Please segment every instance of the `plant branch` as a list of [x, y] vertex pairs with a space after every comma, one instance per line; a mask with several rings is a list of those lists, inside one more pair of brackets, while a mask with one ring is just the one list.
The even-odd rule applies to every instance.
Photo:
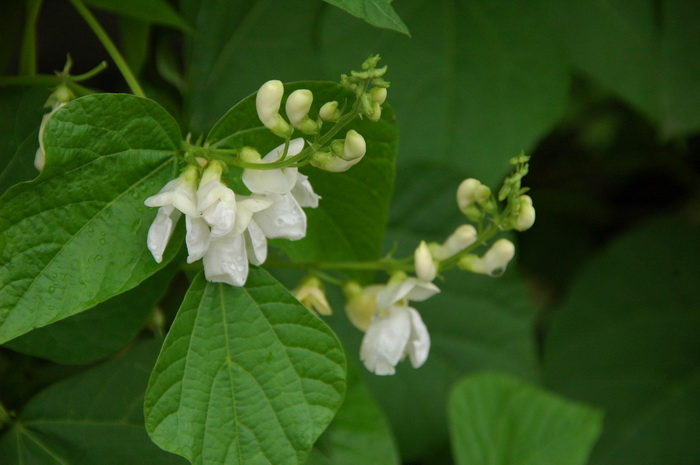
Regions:
[[21, 47], [19, 69], [19, 74], [26, 76], [34, 76], [37, 70], [36, 55], [36, 26], [38, 14], [43, 0], [31, 0], [26, 3], [26, 16], [24, 33]]

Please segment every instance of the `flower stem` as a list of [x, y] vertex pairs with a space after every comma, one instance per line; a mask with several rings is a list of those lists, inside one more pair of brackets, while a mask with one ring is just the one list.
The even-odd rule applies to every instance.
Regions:
[[81, 0], [69, 0], [93, 31], [115, 63], [128, 85], [134, 95], [145, 98], [146, 96], [143, 90], [123, 57], [109, 36], [89, 10]]
[[26, 76], [34, 76], [36, 73], [36, 26], [38, 14], [43, 0], [31, 0], [26, 3], [26, 16], [24, 32], [21, 48], [19, 68], [19, 74]]

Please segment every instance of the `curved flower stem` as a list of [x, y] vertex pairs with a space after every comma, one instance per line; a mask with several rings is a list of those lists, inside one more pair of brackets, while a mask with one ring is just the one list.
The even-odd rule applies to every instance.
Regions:
[[[61, 78], [55, 75], [45, 75], [26, 76], [4, 76], [0, 77], [0, 86], [27, 85], [40, 85], [48, 87], [54, 87], [64, 82]], [[83, 86], [69, 80], [66, 84], [76, 95], [81, 96], [96, 93], [95, 91]]]
[[101, 72], [107, 68], [107, 62], [102, 60], [94, 69], [90, 70], [85, 73], [78, 75], [71, 76], [70, 79], [75, 82], [79, 82], [90, 79]]
[[43, 0], [34, 0], [26, 2], [26, 18], [23, 38], [21, 47], [19, 69], [19, 75], [32, 76], [36, 75], [36, 26], [38, 14]]
[[121, 54], [114, 43], [93, 15], [81, 0], [69, 0], [93, 31], [117, 66], [132, 92], [136, 96], [145, 98], [146, 95]]

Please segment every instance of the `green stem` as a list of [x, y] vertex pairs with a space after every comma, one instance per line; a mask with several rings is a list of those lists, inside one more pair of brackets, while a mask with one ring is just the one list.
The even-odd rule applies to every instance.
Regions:
[[340, 271], [385, 271], [389, 272], [398, 271], [413, 271], [414, 267], [412, 263], [408, 264], [403, 264], [396, 260], [378, 260], [380, 261], [356, 262], [266, 262], [266, 266], [277, 268], [291, 268], [312, 270], [317, 269], [330, 269]]
[[36, 26], [38, 14], [43, 0], [32, 0], [27, 2], [26, 7], [26, 19], [20, 55], [19, 74], [27, 76], [34, 76], [36, 73]]
[[134, 95], [145, 98], [146, 96], [143, 90], [123, 57], [109, 36], [89, 10], [85, 6], [81, 0], [69, 0], [93, 31], [115, 63], [128, 85]]
[[71, 76], [71, 80], [75, 82], [79, 82], [90, 79], [104, 70], [107, 66], [107, 62], [103, 61], [96, 66], [96, 67], [89, 71], [85, 73], [79, 75]]
[[11, 422], [11, 418], [10, 414], [6, 409], [2, 403], [0, 401], [0, 430], [5, 424], [9, 424]]

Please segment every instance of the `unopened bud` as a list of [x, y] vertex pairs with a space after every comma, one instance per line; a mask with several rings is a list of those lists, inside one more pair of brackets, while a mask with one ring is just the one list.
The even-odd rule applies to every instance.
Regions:
[[294, 131], [287, 122], [279, 115], [279, 111], [284, 90], [282, 82], [278, 80], [270, 80], [261, 86], [256, 97], [256, 107], [258, 116], [263, 125], [269, 129], [275, 134], [281, 137], [288, 137]]
[[448, 254], [448, 257], [455, 255], [474, 243], [477, 238], [477, 232], [474, 226], [465, 224], [460, 226], [447, 238], [443, 244], [443, 246]]
[[54, 108], [50, 112], [43, 115], [42, 120], [40, 124], [39, 132], [38, 136], [39, 146], [35, 154], [34, 166], [39, 172], [43, 171], [45, 164], [45, 157], [46, 159], [43, 137], [44, 131], [46, 126], [48, 122], [55, 112], [66, 104], [62, 102], [56, 102]]
[[421, 241], [414, 254], [414, 264], [417, 276], [419, 280], [429, 282], [435, 279], [437, 274], [437, 270], [430, 251], [425, 241]]
[[467, 178], [458, 187], [456, 196], [459, 209], [463, 212], [466, 213], [471, 206], [475, 201], [475, 195], [476, 191], [482, 184], [477, 180], [473, 178]]
[[349, 161], [347, 161], [328, 152], [315, 152], [310, 159], [310, 164], [313, 166], [326, 171], [333, 172], [342, 172], [346, 171], [359, 162], [361, 158]]
[[514, 226], [517, 231], [524, 231], [530, 228], [534, 224], [535, 220], [535, 210], [533, 206], [532, 199], [527, 195], [521, 195], [520, 198], [520, 210]]
[[240, 160], [249, 163], [262, 163], [262, 157], [260, 153], [255, 149], [251, 147], [245, 146], [239, 150], [238, 156]]
[[384, 103], [387, 97], [387, 89], [385, 88], [380, 87], [376, 87], [371, 89], [370, 93], [372, 100], [376, 103], [380, 105]]
[[467, 255], [461, 258], [459, 264], [460, 268], [468, 270], [476, 273], [485, 274], [494, 277], [502, 275], [511, 259], [514, 257], [515, 249], [513, 243], [506, 239], [498, 239], [491, 247], [481, 258], [475, 255]]
[[320, 315], [332, 315], [332, 310], [326, 298], [322, 284], [318, 278], [314, 277], [309, 277], [303, 281], [299, 287], [292, 291], [292, 294], [305, 306], [311, 311]]
[[366, 154], [366, 143], [364, 138], [354, 130], [349, 130], [346, 134], [342, 158], [347, 161], [352, 161], [361, 159]]
[[334, 122], [341, 118], [341, 114], [338, 108], [338, 101], [331, 101], [326, 103], [321, 107], [319, 111], [319, 115], [323, 121]]
[[224, 168], [222, 162], [215, 160], [210, 160], [203, 173], [201, 178], [200, 185], [204, 186], [211, 181], [220, 181], [222, 173]]
[[305, 133], [312, 134], [317, 133], [319, 129], [317, 123], [308, 117], [308, 113], [311, 107], [313, 100], [313, 95], [311, 91], [307, 89], [298, 89], [290, 94], [286, 101], [285, 110], [290, 121], [293, 126]]
[[382, 112], [380, 104], [379, 104], [375, 102], [373, 105], [372, 109], [372, 113], [371, 113], [366, 116], [372, 121], [377, 122], [381, 118], [381, 114]]

